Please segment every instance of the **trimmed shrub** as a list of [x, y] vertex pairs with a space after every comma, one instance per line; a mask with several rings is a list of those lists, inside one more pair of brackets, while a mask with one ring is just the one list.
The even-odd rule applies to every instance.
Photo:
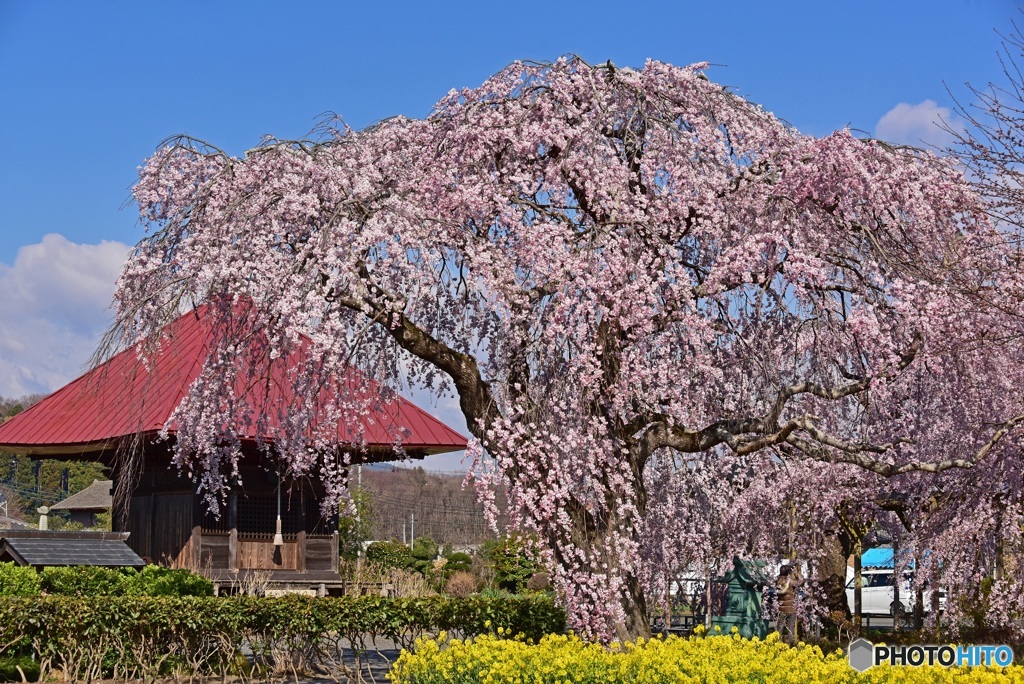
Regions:
[[412, 565], [413, 559], [410, 550], [406, 545], [396, 541], [377, 541], [369, 545], [366, 550], [366, 560], [384, 567], [406, 569]]
[[482, 554], [492, 569], [498, 588], [517, 593], [522, 591], [530, 577], [541, 569], [533, 559], [535, 543], [527, 537], [515, 535], [507, 535], [497, 540], [487, 542], [482, 550]]
[[209, 579], [185, 569], [175, 569], [154, 565], [147, 565], [133, 579], [136, 589], [130, 593], [147, 596], [213, 596], [213, 584]]
[[212, 582], [202, 576], [183, 569], [174, 569], [153, 565], [147, 566], [140, 572], [130, 568], [109, 568], [98, 566], [68, 566], [44, 568], [41, 573], [30, 567], [19, 567], [11, 563], [0, 563], [0, 596], [33, 596], [44, 592], [51, 595], [80, 596], [213, 596]]
[[414, 540], [412, 550], [412, 555], [414, 559], [421, 561], [431, 561], [438, 557], [439, 551], [439, 545], [432, 539], [428, 537], [421, 537]]
[[452, 573], [461, 571], [468, 572], [472, 569], [472, 559], [470, 555], [462, 552], [455, 552], [447, 555], [447, 559], [446, 570]]
[[38, 575], [31, 566], [19, 567], [12, 562], [0, 563], [0, 596], [6, 597], [25, 596], [32, 596], [40, 593], [40, 583]]
[[133, 593], [135, 588], [134, 577], [136, 571], [129, 569], [122, 570], [97, 566], [67, 566], [65, 567], [48, 567], [43, 569], [39, 576], [41, 590], [49, 594], [68, 596], [120, 596]]

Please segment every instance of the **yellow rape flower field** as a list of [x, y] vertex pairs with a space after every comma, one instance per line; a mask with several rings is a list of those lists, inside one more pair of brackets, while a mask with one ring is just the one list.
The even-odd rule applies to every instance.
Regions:
[[938, 666], [906, 667], [879, 666], [860, 674], [851, 669], [842, 651], [825, 654], [817, 646], [798, 645], [790, 648], [773, 633], [765, 641], [740, 639], [738, 635], [727, 635], [659, 638], [606, 648], [571, 635], [548, 635], [535, 645], [496, 634], [464, 640], [440, 638], [418, 640], [414, 652], [403, 652], [388, 676], [394, 684], [717, 684], [755, 682], [761, 684], [837, 683], [841, 682], [931, 684], [951, 682], [1024, 682], [1024, 666], [1015, 665], [1007, 668], [945, 668]]

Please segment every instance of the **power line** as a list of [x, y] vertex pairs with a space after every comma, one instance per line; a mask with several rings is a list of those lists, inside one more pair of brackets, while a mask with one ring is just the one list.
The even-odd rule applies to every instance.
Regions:
[[373, 503], [407, 507], [419, 507], [432, 510], [439, 510], [459, 515], [479, 515], [484, 513], [484, 506], [472, 506], [433, 502], [425, 500], [404, 498], [392, 495], [378, 495], [371, 491], [370, 495], [371, 507]]
[[53, 499], [55, 502], [67, 497], [67, 493], [60, 490], [47, 490], [14, 483], [8, 479], [0, 480], [0, 485], [20, 495], [31, 498], [38, 497], [46, 499]]

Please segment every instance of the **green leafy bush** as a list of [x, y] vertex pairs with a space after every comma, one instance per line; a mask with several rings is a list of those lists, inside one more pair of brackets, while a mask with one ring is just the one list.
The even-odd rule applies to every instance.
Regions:
[[522, 591], [533, 574], [541, 570], [540, 566], [532, 559], [535, 557], [533, 541], [525, 537], [516, 535], [509, 535], [483, 545], [482, 554], [493, 571], [496, 584], [498, 588], [517, 593]]
[[[40, 664], [28, 656], [15, 657], [14, 655], [9, 657], [0, 657], [0, 681], [7, 682], [21, 681], [23, 672], [27, 681], [38, 681], [40, 672]], [[21, 672], [17, 671], [20, 667]]]
[[421, 537], [414, 540], [411, 551], [412, 561], [409, 567], [429, 579], [437, 579], [432, 577], [434, 566], [434, 561], [438, 558], [439, 550], [439, 546], [435, 541], [428, 537]]
[[125, 592], [145, 596], [213, 596], [213, 585], [211, 581], [204, 577], [185, 569], [175, 569], [149, 564], [131, 578], [134, 584], [134, 591]]
[[59, 567], [46, 567], [39, 573], [40, 587], [45, 593], [67, 596], [118, 596], [135, 593], [134, 570], [128, 569], [124, 570], [99, 566], [63, 566]]
[[21, 596], [32, 596], [40, 593], [40, 583], [38, 575], [32, 567], [20, 567], [9, 561], [8, 563], [0, 563], [0, 596], [6, 597]]
[[447, 555], [447, 562], [445, 568], [448, 573], [462, 572], [470, 572], [472, 568], [472, 559], [470, 555], [462, 552], [454, 552]]
[[406, 545], [396, 541], [377, 541], [369, 545], [366, 550], [366, 560], [385, 567], [401, 569], [406, 569], [412, 565], [413, 559], [410, 550]]
[[422, 561], [431, 561], [438, 557], [439, 549], [439, 545], [432, 539], [428, 537], [421, 537], [414, 540], [412, 550], [412, 555], [414, 559]]

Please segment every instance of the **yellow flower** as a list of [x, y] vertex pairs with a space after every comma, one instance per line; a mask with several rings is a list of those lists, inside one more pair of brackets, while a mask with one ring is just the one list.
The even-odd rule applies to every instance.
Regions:
[[1024, 667], [995, 668], [881, 667], [860, 675], [851, 670], [842, 651], [823, 653], [819, 647], [788, 646], [774, 633], [762, 641], [740, 639], [736, 634], [684, 639], [676, 637], [628, 642], [614, 649], [587, 642], [574, 635], [548, 635], [535, 644], [498, 638], [490, 633], [460, 643], [453, 640], [443, 648], [439, 640], [418, 639], [414, 653], [403, 652], [388, 675], [394, 684], [438, 684], [452, 682], [495, 684], [625, 684], [637, 684], [717, 682], [727, 684], [756, 681], [768, 684], [867, 682], [902, 684], [967, 684], [973, 682], [1024, 681]]

